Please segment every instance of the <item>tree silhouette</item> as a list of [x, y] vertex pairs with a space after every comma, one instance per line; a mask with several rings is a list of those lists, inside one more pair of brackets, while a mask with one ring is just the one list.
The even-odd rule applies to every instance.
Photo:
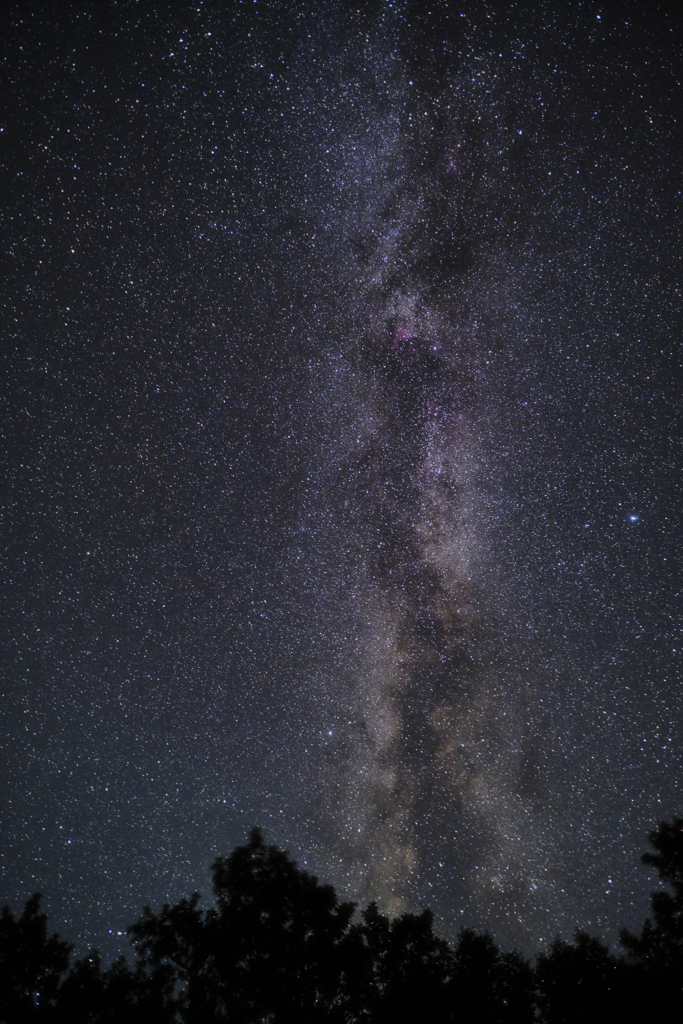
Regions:
[[227, 858], [220, 858], [213, 864], [213, 887], [218, 907], [201, 912], [198, 894], [170, 908], [167, 904], [158, 916], [146, 908], [140, 921], [128, 931], [143, 960], [153, 965], [169, 964], [180, 987], [184, 1021], [291, 1022], [345, 1021], [349, 999], [347, 976], [352, 970], [354, 941], [348, 927], [355, 908], [351, 903], [339, 903], [332, 885], [320, 885], [315, 877], [299, 870], [287, 854], [264, 844], [260, 830], [253, 829], [248, 844], [238, 848]]
[[46, 915], [40, 913], [41, 894], [35, 894], [28, 900], [20, 917], [16, 919], [8, 906], [4, 907], [0, 916], [0, 1020], [7, 1024], [22, 1024], [33, 1019], [46, 1019], [54, 1008], [62, 974], [67, 970], [72, 946], [55, 935], [48, 936]]
[[98, 952], [93, 950], [90, 954], [75, 963], [62, 983], [57, 1000], [57, 1018], [65, 1021], [69, 1020], [74, 1024], [88, 1024], [88, 1022], [101, 1020], [106, 1007], [105, 981]]
[[628, 953], [631, 961], [642, 973], [650, 1000], [666, 1005], [671, 999], [679, 1003], [683, 992], [683, 819], [677, 817], [670, 823], [663, 821], [650, 834], [649, 839], [656, 852], [646, 852], [641, 858], [643, 863], [654, 866], [662, 882], [670, 888], [651, 893], [652, 919], [647, 918], [639, 936], [624, 929], [621, 933], [621, 941]]
[[582, 1022], [602, 1022], [612, 1019], [623, 1019], [625, 1008], [623, 998], [626, 967], [622, 961], [611, 955], [607, 946], [585, 932], [577, 931], [574, 945], [556, 938], [548, 953], [538, 955], [536, 971], [538, 1019], [543, 1024], [578, 1024]]
[[683, 991], [683, 818], [661, 823], [649, 836], [653, 849], [641, 859], [655, 868], [665, 887], [652, 894], [652, 919], [647, 919], [640, 934], [621, 932], [628, 959], [617, 958], [596, 938], [578, 930], [573, 943], [556, 939], [548, 951], [537, 957], [535, 971], [518, 952], [502, 953], [490, 934], [463, 929], [454, 948], [434, 933], [432, 912], [406, 913], [392, 921], [372, 903], [354, 919], [355, 904], [339, 902], [335, 890], [297, 867], [288, 854], [265, 844], [258, 828], [252, 831], [248, 843], [212, 864], [215, 905], [203, 911], [198, 893], [154, 914], [148, 907], [128, 931], [138, 956], [133, 967], [122, 956], [106, 971], [96, 950], [69, 967], [70, 945], [48, 931], [38, 894], [30, 898], [18, 919], [7, 906], [0, 916], [0, 1024], [46, 1021], [54, 1024], [385, 1024], [419, 1021], [459, 1024], [599, 1024], [613, 1020], [623, 1024], [665, 1014], [680, 1004]]
[[517, 952], [502, 954], [489, 933], [478, 934], [471, 929], [461, 929], [454, 955], [454, 965], [449, 988], [449, 996], [454, 1020], [475, 1020], [484, 1024], [526, 1024], [533, 1020], [534, 991], [534, 975], [528, 962]]
[[133, 971], [122, 956], [106, 971], [102, 971], [98, 951], [92, 951], [88, 956], [76, 962], [62, 984], [56, 1000], [56, 1020], [61, 1024], [170, 1024], [176, 1020], [177, 1001], [174, 996], [175, 978], [169, 966], [160, 964], [151, 969], [145, 964], [138, 964]]
[[371, 903], [362, 913], [362, 921], [353, 927], [351, 937], [360, 941], [362, 953], [355, 961], [361, 965], [361, 973], [351, 977], [352, 981], [358, 979], [359, 984], [350, 986], [364, 1012], [357, 1019], [367, 1019], [376, 1024], [383, 1024], [399, 1020], [442, 1019], [446, 1008], [446, 983], [450, 970], [452, 957], [448, 944], [433, 934], [433, 916], [428, 910], [418, 915], [407, 913], [392, 921], [380, 913], [375, 903]]

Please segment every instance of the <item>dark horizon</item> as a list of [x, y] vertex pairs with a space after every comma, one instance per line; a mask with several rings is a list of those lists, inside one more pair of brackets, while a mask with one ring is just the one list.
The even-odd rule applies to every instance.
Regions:
[[74, 962], [70, 945], [49, 931], [36, 894], [18, 916], [5, 907], [0, 916], [0, 1012], [7, 1024], [22, 1024], [29, 1019], [75, 1024], [132, 1022], [240, 1021], [246, 1024], [305, 1022], [312, 1024], [385, 1024], [403, 1020], [478, 1021], [488, 1024], [571, 1024], [577, 1021], [639, 1021], [670, 1011], [682, 994], [683, 818], [653, 828], [642, 862], [655, 868], [661, 886], [652, 895], [652, 913], [638, 933], [620, 931], [621, 955], [615, 955], [596, 938], [577, 928], [572, 942], [557, 939], [531, 961], [516, 951], [502, 952], [491, 935], [463, 927], [452, 945], [436, 935], [430, 910], [385, 916], [374, 901], [361, 910], [355, 903], [340, 901], [334, 888], [298, 868], [287, 853], [265, 843], [261, 829], [253, 828], [247, 843], [212, 863], [213, 905], [202, 909], [198, 893], [155, 911], [148, 906], [127, 931], [135, 958], [132, 965], [122, 958], [104, 970], [97, 949]]

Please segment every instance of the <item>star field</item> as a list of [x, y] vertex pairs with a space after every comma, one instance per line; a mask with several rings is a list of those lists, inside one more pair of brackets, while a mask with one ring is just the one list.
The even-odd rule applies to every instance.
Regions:
[[128, 946], [122, 934], [143, 908], [208, 888], [209, 866], [259, 823], [267, 837], [346, 896], [392, 911], [430, 906], [445, 937], [470, 924], [530, 953], [579, 926], [614, 941], [621, 926], [640, 928], [653, 880], [638, 860], [655, 821], [681, 813], [681, 275], [681, 21], [667, 10], [634, 3], [503, 9], [495, 5], [206, 3], [152, 7], [127, 0], [105, 10], [92, 5], [10, 5], [2, 51], [3, 330], [2, 369], [3, 643], [2, 898], [15, 906], [40, 889], [53, 926], [84, 949], [96, 944], [107, 957]]

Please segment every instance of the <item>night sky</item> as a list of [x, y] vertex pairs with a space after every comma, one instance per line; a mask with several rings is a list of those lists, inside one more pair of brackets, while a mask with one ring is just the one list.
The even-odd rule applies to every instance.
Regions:
[[430, 906], [446, 938], [469, 924], [529, 953], [578, 926], [611, 940], [622, 925], [640, 928], [654, 879], [638, 860], [658, 819], [683, 813], [681, 546], [683, 400], [681, 235], [683, 22], [666, 3], [475, 4], [211, 2], [4, 4], [1, 62], [2, 344], [2, 876], [0, 900], [16, 907], [41, 890], [51, 924], [84, 951], [93, 943], [111, 957], [143, 907], [209, 889], [211, 861], [243, 841], [253, 825], [342, 894], [393, 913]]

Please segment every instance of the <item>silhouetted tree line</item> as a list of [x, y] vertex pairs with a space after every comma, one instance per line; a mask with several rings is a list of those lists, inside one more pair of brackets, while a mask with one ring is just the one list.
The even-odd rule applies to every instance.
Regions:
[[286, 853], [265, 845], [257, 828], [247, 843], [213, 865], [214, 907], [202, 912], [197, 894], [155, 914], [147, 907], [129, 932], [138, 959], [132, 967], [122, 957], [104, 971], [97, 952], [70, 964], [72, 947], [57, 935], [49, 936], [38, 894], [31, 898], [18, 918], [5, 906], [0, 921], [0, 1022], [163, 1024], [171, 1022], [245, 1024], [383, 1024], [420, 1021], [507, 1024], [644, 1021], [649, 1017], [681, 1019], [683, 1010], [683, 818], [661, 823], [649, 837], [655, 852], [643, 855], [644, 863], [654, 866], [666, 888], [652, 894], [652, 914], [638, 935], [622, 931], [623, 956], [615, 956], [598, 940], [579, 930], [573, 943], [558, 940], [532, 964], [517, 952], [501, 953], [490, 935], [463, 929], [454, 948], [434, 934], [431, 911], [389, 919], [372, 903], [356, 917], [354, 903], [339, 902], [334, 889], [299, 869]]

